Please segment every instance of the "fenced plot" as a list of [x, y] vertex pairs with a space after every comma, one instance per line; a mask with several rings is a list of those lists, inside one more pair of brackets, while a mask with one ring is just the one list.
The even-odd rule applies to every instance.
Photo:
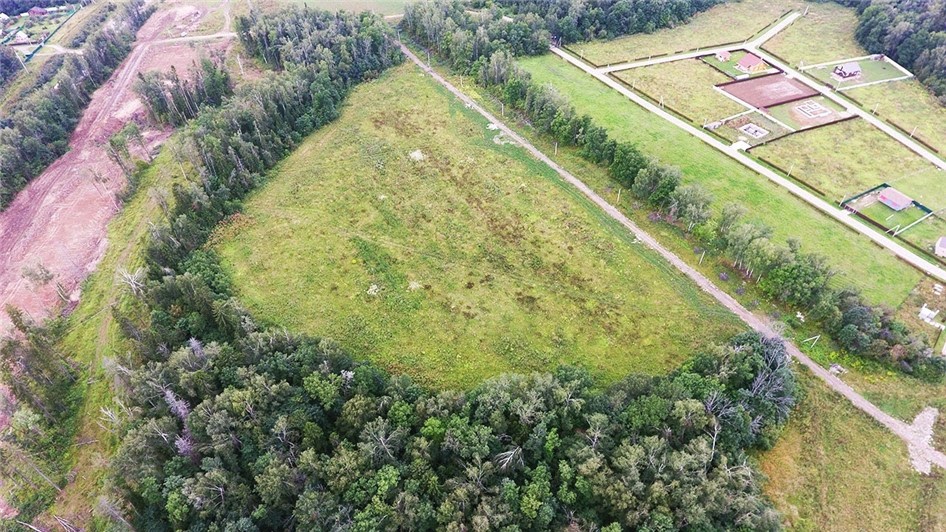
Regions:
[[778, 120], [795, 129], [800, 130], [836, 122], [849, 116], [841, 106], [822, 96], [817, 96], [768, 108], [768, 113]]
[[728, 77], [697, 59], [689, 59], [617, 72], [613, 75], [635, 90], [646, 95], [655, 101], [671, 107], [691, 120], [700, 124], [745, 111], [746, 108], [714, 89], [714, 85], [729, 81]]
[[855, 99], [865, 110], [870, 111], [914, 138], [942, 156], [946, 155], [946, 107], [940, 104], [920, 82], [915, 79], [910, 79], [857, 88], [844, 92], [845, 96]]
[[792, 132], [781, 125], [758, 112], [755, 111], [728, 118], [705, 127], [731, 142], [743, 141], [753, 146], [766, 142], [770, 142]]
[[879, 82], [903, 79], [911, 76], [883, 55], [847, 60], [803, 69], [805, 74], [839, 90], [844, 90]]
[[817, 91], [805, 85], [799, 81], [780, 74], [763, 76], [756, 78], [719, 85], [720, 89], [756, 108], [768, 108], [784, 103], [818, 95]]

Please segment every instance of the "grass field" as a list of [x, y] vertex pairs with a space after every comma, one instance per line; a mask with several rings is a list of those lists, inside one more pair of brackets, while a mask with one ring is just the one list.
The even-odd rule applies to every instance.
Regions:
[[649, 96], [656, 101], [663, 101], [664, 105], [671, 107], [694, 122], [700, 124], [730, 116], [746, 110], [743, 106], [717, 91], [713, 85], [730, 81], [727, 76], [697, 59], [689, 59], [617, 72], [615, 76]]
[[587, 113], [598, 123], [606, 127], [616, 140], [637, 142], [645, 153], [682, 168], [685, 181], [697, 181], [713, 192], [717, 209], [728, 202], [737, 202], [747, 207], [751, 219], [764, 222], [773, 228], [775, 239], [783, 242], [790, 237], [801, 239], [805, 249], [823, 254], [839, 272], [835, 284], [858, 287], [873, 301], [897, 307], [921, 277], [919, 273], [891, 255], [852, 233], [779, 187], [718, 152], [680, 129], [637, 106], [613, 90], [554, 56], [548, 55], [519, 61], [537, 81], [551, 84], [570, 99], [580, 113]]
[[806, 395], [773, 449], [761, 455], [759, 459], [762, 470], [768, 478], [763, 489], [781, 511], [788, 529], [811, 531], [843, 531], [942, 530], [946, 525], [943, 502], [946, 498], [946, 483], [942, 474], [925, 477], [912, 470], [908, 461], [906, 445], [828, 389], [820, 382], [805, 374], [803, 379]]
[[689, 23], [675, 28], [662, 29], [650, 34], [639, 34], [606, 41], [599, 41], [577, 44], [571, 47], [598, 65], [644, 58], [654, 55], [677, 52], [745, 40], [766, 27], [787, 10], [804, 6], [803, 2], [792, 0], [773, 2], [762, 0], [742, 0], [744, 1], [723, 3], [693, 17]]
[[860, 213], [890, 228], [905, 227], [912, 223], [917, 221], [927, 214], [925, 212], [916, 207], [910, 207], [901, 211], [896, 211], [885, 205], [879, 202], [874, 202], [869, 205], [858, 209]]
[[[823, 96], [816, 96], [797, 102], [792, 102], [772, 107], [768, 109], [769, 114], [781, 122], [797, 130], [809, 128], [822, 123], [828, 123], [840, 120], [842, 116], [843, 107]], [[831, 110], [832, 114], [822, 117], [813, 118], [804, 116], [795, 109], [800, 105], [810, 101], [819, 104], [825, 108]]]
[[562, 184], [552, 170], [528, 157], [521, 149], [505, 144], [481, 119], [408, 64], [353, 93], [340, 120], [306, 140], [249, 202], [241, 221], [219, 235], [219, 250], [242, 299], [261, 319], [294, 330], [335, 338], [350, 352], [434, 386], [471, 386], [501, 372], [543, 370], [561, 363], [579, 364], [610, 381], [634, 371], [662, 374], [701, 347], [741, 329], [734, 318], [650, 252], [584, 198]]
[[808, 15], [800, 18], [765, 44], [764, 49], [777, 55], [797, 66], [801, 63], [808, 65], [838, 60], [847, 57], [859, 57], [867, 54], [854, 39], [854, 30], [857, 26], [857, 16], [855, 10], [830, 3], [810, 3]]
[[941, 104], [915, 79], [911, 79], [853, 89], [844, 93], [860, 102], [864, 108], [873, 111], [875, 108], [879, 116], [894, 124], [940, 151], [940, 157], [946, 157], [946, 107]]
[[343, 10], [354, 12], [367, 11], [373, 11], [383, 15], [389, 15], [400, 14], [404, 12], [404, 6], [414, 0], [279, 0], [286, 3], [304, 4], [313, 9], [320, 9], [332, 11]]
[[897, 188], [906, 193], [912, 174], [921, 175], [931, 168], [930, 164], [863, 120], [855, 119], [792, 135], [754, 149], [752, 153], [786, 169], [794, 168], [792, 175], [823, 191], [829, 201], [840, 201], [885, 182], [892, 183], [897, 182]]
[[818, 80], [837, 88], [844, 89], [844, 88], [862, 84], [871, 83], [903, 77], [905, 74], [891, 63], [887, 61], [880, 61], [868, 59], [858, 61], [863, 73], [857, 79], [844, 81], [839, 83], [832, 75], [837, 65], [832, 65], [821, 67], [806, 69], [804, 73]]

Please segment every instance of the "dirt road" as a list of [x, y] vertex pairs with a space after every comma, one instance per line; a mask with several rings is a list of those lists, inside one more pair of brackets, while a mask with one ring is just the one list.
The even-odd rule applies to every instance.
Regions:
[[[146, 111], [132, 89], [137, 74], [142, 71], [176, 69], [184, 73], [201, 52], [193, 43], [197, 41], [212, 41], [203, 48], [224, 49], [228, 46], [230, 20], [228, 5], [223, 5], [226, 14], [224, 28], [218, 34], [184, 39], [162, 37], [170, 27], [175, 31], [199, 24], [202, 13], [195, 17], [195, 8], [183, 3], [165, 4], [139, 31], [134, 49], [107, 82], [95, 92], [70, 140], [70, 150], [20, 192], [12, 204], [0, 214], [0, 335], [9, 331], [10, 322], [4, 308], [8, 304], [22, 309], [35, 320], [43, 319], [60, 306], [74, 304], [78, 298], [81, 281], [93, 270], [105, 252], [107, 223], [120, 208], [115, 196], [127, 183], [119, 167], [109, 159], [103, 148], [109, 137], [132, 120], [141, 124], [150, 149], [156, 146], [169, 136], [170, 131], [148, 129], [145, 121]], [[47, 281], [42, 279], [46, 270], [52, 278]]]
[[[581, 192], [610, 216], [634, 234], [636, 238], [660, 255], [753, 329], [766, 336], [778, 336], [767, 322], [750, 312], [736, 300], [660, 243], [605, 200], [579, 179], [560, 166], [522, 137], [426, 65], [401, 43], [401, 48], [405, 55], [468, 106], [483, 116], [537, 159], [555, 170], [563, 179]], [[832, 389], [846, 398], [855, 406], [887, 428], [907, 444], [915, 469], [926, 473], [930, 473], [930, 463], [946, 469], [946, 455], [934, 449], [930, 441], [932, 423], [929, 418], [935, 419], [936, 411], [929, 409], [921, 413], [914, 425], [910, 425], [889, 415], [859, 394], [848, 385], [816, 363], [798, 349], [793, 343], [786, 341], [786, 346], [791, 356], [806, 367]]]

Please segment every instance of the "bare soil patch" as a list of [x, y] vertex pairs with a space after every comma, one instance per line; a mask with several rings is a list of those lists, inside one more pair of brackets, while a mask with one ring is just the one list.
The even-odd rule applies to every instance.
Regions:
[[768, 108], [786, 102], [817, 95], [819, 93], [799, 81], [780, 74], [776, 74], [720, 85], [719, 88], [756, 108]]

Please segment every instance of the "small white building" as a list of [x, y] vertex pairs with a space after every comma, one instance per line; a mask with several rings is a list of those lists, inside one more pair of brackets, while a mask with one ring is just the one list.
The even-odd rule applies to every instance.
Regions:
[[946, 236], [941, 236], [937, 241], [935, 245], [935, 249], [934, 251], [937, 256], [946, 258]]

